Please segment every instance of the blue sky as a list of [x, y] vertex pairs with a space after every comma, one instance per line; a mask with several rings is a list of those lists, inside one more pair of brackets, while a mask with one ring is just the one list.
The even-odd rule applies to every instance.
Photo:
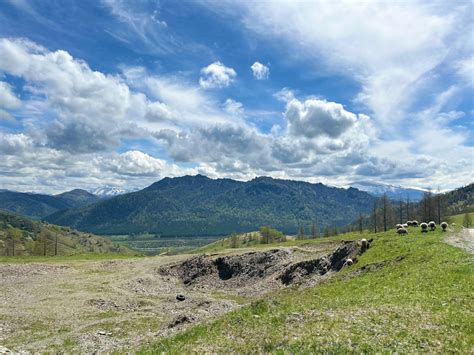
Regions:
[[264, 175], [345, 186], [355, 181], [377, 181], [415, 187], [450, 189], [473, 181], [473, 5], [471, 1], [438, 2], [270, 1], [263, 2], [245, 1], [29, 1], [0, 1], [0, 154], [0, 187], [25, 191], [59, 192], [75, 187], [90, 189], [106, 184], [130, 189], [143, 187], [163, 177], [202, 173], [214, 178], [225, 177], [245, 180]]

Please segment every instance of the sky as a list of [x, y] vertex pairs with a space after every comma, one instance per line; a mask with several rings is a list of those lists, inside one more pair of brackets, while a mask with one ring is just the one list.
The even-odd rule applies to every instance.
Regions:
[[106, 184], [129, 190], [142, 188], [162, 178], [198, 174], [244, 180], [265, 176], [345, 186], [358, 181], [381, 182], [409, 187], [450, 189], [473, 182], [474, 162], [474, 5], [472, 1], [250, 1], [204, 0], [162, 1], [76, 0], [50, 1], [2, 0], [0, 6], [0, 189], [56, 193], [76, 188], [92, 189]]

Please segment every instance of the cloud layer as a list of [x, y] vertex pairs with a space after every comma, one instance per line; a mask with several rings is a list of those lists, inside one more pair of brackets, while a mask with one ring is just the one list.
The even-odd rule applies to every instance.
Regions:
[[[247, 179], [262, 175], [345, 185], [352, 181], [379, 180], [413, 186], [454, 187], [471, 181], [473, 168], [472, 126], [466, 126], [473, 113], [456, 102], [472, 90], [472, 47], [467, 39], [469, 33], [465, 4], [447, 7], [419, 2], [390, 4], [341, 2], [306, 2], [282, 1], [276, 6], [268, 2], [199, 2], [199, 6], [206, 6], [218, 16], [225, 16], [242, 25], [242, 36], [252, 44], [252, 52], [227, 67], [229, 61], [219, 43], [207, 48], [200, 63], [182, 70], [160, 72], [160, 61], [173, 61], [167, 56], [183, 48], [195, 48], [180, 36], [172, 36], [173, 23], [141, 3], [135, 6], [125, 2], [106, 0], [102, 4], [122, 25], [108, 28], [112, 37], [146, 55], [127, 63], [119, 63], [107, 71], [75, 57], [67, 49], [51, 50], [30, 39], [0, 37], [0, 188], [57, 192], [73, 187], [89, 188], [105, 184], [132, 188], [144, 186], [162, 177], [201, 173], [211, 176]], [[313, 90], [313, 83], [326, 80], [340, 91], [345, 91], [332, 77], [343, 77], [357, 84], [356, 93], [346, 101], [333, 98], [334, 94]], [[255, 43], [270, 42], [280, 53], [272, 58], [257, 52]], [[272, 76], [268, 66], [253, 60], [268, 57], [271, 62]], [[302, 88], [281, 88], [297, 82], [299, 76]], [[282, 77], [282, 68], [294, 70]]]

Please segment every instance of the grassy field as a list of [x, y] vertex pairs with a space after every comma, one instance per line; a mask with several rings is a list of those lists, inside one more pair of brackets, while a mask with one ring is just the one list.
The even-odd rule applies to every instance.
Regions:
[[149, 256], [162, 254], [165, 253], [169, 255], [173, 255], [188, 252], [202, 246], [207, 245], [222, 237], [212, 236], [186, 237], [160, 237], [153, 234], [139, 234], [135, 235], [123, 235], [103, 236], [106, 238], [114, 242]]
[[[456, 225], [461, 226], [462, 226], [465, 213], [462, 214], [454, 215], [449, 217], [450, 222], [452, 223], [456, 223]], [[474, 212], [469, 213], [472, 223], [474, 223]], [[471, 227], [473, 227], [472, 225]]]
[[[459, 353], [474, 353], [474, 272], [472, 256], [461, 250], [444, 243], [443, 238], [447, 235], [439, 230], [425, 234], [411, 227], [409, 236], [397, 236], [394, 231], [377, 234], [371, 248], [360, 258], [358, 263], [345, 269], [327, 282], [315, 288], [299, 289], [285, 289], [255, 300], [252, 304], [227, 314], [216, 320], [197, 325], [173, 337], [163, 339], [141, 349], [140, 353], [233, 352], [253, 353], [264, 352], [289, 353], [340, 352]], [[361, 238], [359, 233], [353, 233], [319, 240], [285, 242], [289, 244], [328, 242], [332, 240]]]

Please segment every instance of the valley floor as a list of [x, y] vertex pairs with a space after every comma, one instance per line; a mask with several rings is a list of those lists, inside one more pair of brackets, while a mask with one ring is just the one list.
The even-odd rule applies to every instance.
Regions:
[[[473, 337], [474, 272], [472, 255], [445, 243], [443, 239], [455, 243], [470, 237], [458, 231], [444, 233], [437, 231], [423, 235], [414, 229], [407, 237], [401, 237], [392, 232], [360, 235], [356, 233], [308, 241], [288, 242], [281, 246], [271, 245], [264, 248], [228, 250], [200, 259], [196, 256], [185, 255], [113, 260], [67, 260], [32, 262], [0, 262], [0, 345], [15, 351], [113, 352], [173, 353], [194, 352], [274, 352], [309, 353], [317, 351], [342, 352], [361, 351], [388, 352], [470, 353], [474, 352]], [[278, 249], [275, 255], [283, 255], [282, 260], [268, 254], [276, 271], [300, 260], [317, 258], [332, 252], [345, 240], [363, 238], [375, 238], [370, 249], [359, 257], [358, 262], [326, 278], [313, 278], [313, 282], [283, 287], [272, 282], [271, 267], [265, 268], [256, 276], [262, 279], [247, 288], [231, 280], [202, 278], [207, 282], [185, 284], [175, 274], [162, 271], [172, 265], [191, 259], [194, 264], [225, 255], [235, 255], [254, 251], [263, 252]], [[176, 301], [176, 294], [185, 294], [185, 301]]]

